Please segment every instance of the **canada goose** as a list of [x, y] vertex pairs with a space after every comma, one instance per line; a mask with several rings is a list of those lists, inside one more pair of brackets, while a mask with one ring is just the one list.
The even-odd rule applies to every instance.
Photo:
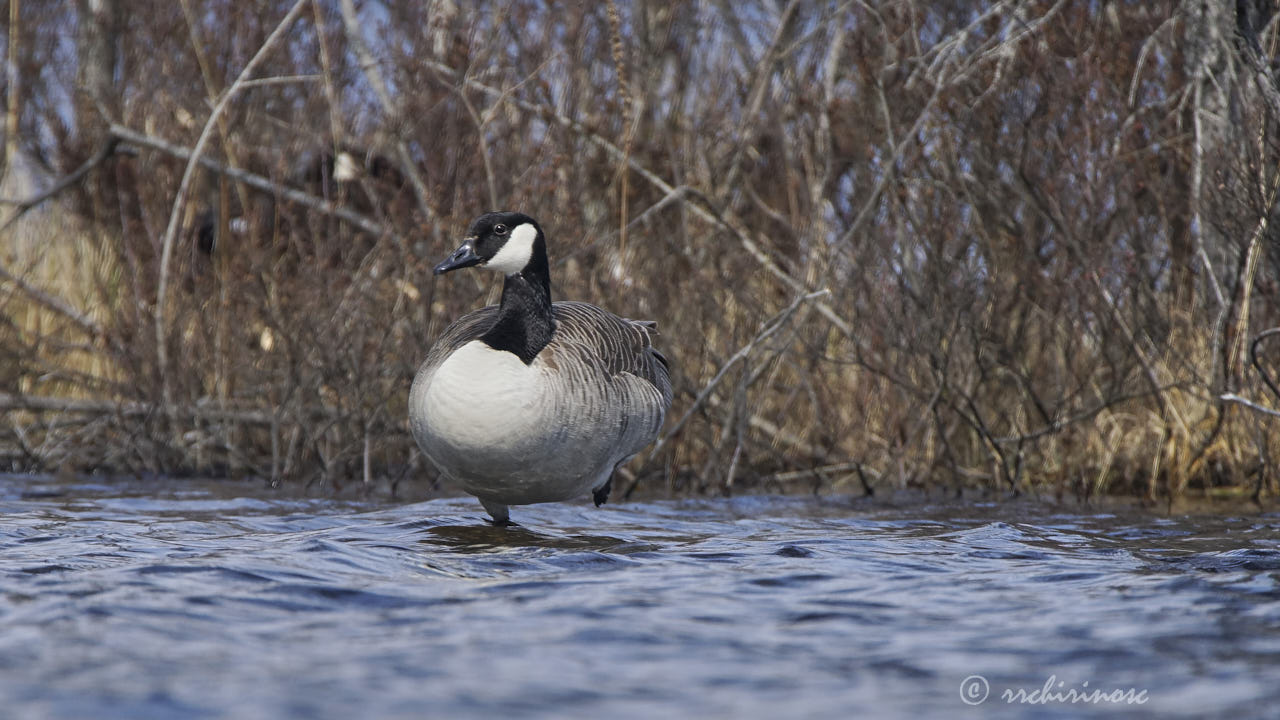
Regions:
[[597, 507], [608, 499], [613, 471], [656, 438], [672, 399], [667, 360], [650, 343], [656, 324], [622, 318], [583, 302], [552, 302], [545, 236], [535, 219], [517, 212], [497, 212], [479, 216], [458, 248], [433, 269], [436, 275], [476, 265], [505, 275], [501, 303], [471, 312], [454, 322], [432, 346], [413, 383], [408, 404], [412, 433], [426, 457], [446, 476], [477, 497], [497, 525], [509, 524], [509, 505], [562, 501], [591, 491]]

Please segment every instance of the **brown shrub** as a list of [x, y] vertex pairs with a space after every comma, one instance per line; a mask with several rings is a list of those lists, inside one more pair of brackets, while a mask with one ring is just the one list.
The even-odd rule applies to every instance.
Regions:
[[[20, 136], [5, 147], [10, 177], [19, 154], [49, 182], [112, 149], [54, 201], [8, 228], [0, 309], [6, 452], [14, 469], [69, 467], [176, 473], [240, 473], [336, 485], [428, 476], [404, 425], [407, 387], [430, 342], [452, 318], [498, 296], [489, 279], [471, 273], [438, 283], [429, 270], [474, 215], [495, 207], [522, 209], [540, 218], [550, 234], [555, 293], [660, 322], [678, 394], [658, 452], [630, 467], [651, 486], [683, 491], [871, 486], [1160, 494], [1230, 486], [1264, 489], [1279, 440], [1247, 341], [1277, 320], [1277, 121], [1280, 99], [1273, 67], [1278, 30], [1265, 3], [1212, 8], [1195, 3], [632, 3], [549, 8], [520, 0], [464, 8], [450, 1], [353, 7], [346, 0], [302, 6], [245, 85], [234, 83], [294, 3], [187, 2], [131, 2], [129, 14], [97, 16], [81, 4], [74, 53], [61, 38], [61, 10], [24, 3], [20, 27], [5, 33], [23, 71], [6, 96]], [[208, 123], [212, 137], [190, 187], [179, 197], [186, 157]], [[333, 172], [343, 152], [356, 162], [354, 180]], [[1275, 343], [1260, 342], [1262, 368], [1275, 368]], [[210, 125], [210, 111], [229, 87], [235, 92]]]

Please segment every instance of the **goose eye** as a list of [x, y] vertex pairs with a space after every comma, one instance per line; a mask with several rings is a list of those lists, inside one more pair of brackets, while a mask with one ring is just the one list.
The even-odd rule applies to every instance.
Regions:
[[493, 233], [500, 235], [505, 235], [509, 229], [503, 224], [498, 224], [493, 227]]

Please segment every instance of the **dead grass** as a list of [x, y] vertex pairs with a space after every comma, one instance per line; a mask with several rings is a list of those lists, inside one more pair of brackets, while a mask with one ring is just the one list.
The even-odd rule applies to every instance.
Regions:
[[[399, 6], [382, 19], [371, 65], [350, 41], [368, 19], [319, 7], [282, 31], [288, 50], [269, 55], [271, 81], [236, 88], [188, 194], [162, 284], [164, 235], [190, 153], [219, 91], [230, 86], [293, 3], [182, 14], [163, 2], [134, 13], [138, 25], [115, 42], [130, 67], [107, 92], [108, 122], [77, 95], [77, 134], [56, 134], [56, 98], [76, 74], [58, 68], [37, 78], [23, 107], [24, 149], [53, 178], [80, 166], [112, 137], [120, 148], [71, 187], [5, 230], [0, 306], [0, 392], [5, 403], [0, 439], [9, 468], [244, 475], [337, 488], [431, 481], [405, 427], [407, 387], [432, 338], [462, 312], [497, 299], [498, 287], [477, 273], [437, 282], [429, 270], [473, 216], [496, 204], [534, 213], [550, 231], [555, 293], [660, 322], [663, 348], [675, 362], [676, 402], [657, 450], [630, 465], [630, 486], [674, 492], [907, 490], [1166, 498], [1275, 493], [1276, 402], [1241, 347], [1279, 319], [1280, 245], [1274, 226], [1279, 113], [1249, 52], [1174, 2], [1100, 9], [1063, 3], [934, 5], [921, 3], [627, 6], [612, 20], [602, 5], [549, 13], [539, 4], [511, 0], [492, 12]], [[39, 63], [58, 14], [27, 6], [26, 63]], [[223, 25], [193, 54], [188, 23], [217, 16]], [[1185, 64], [1235, 58], [1203, 87]], [[358, 159], [356, 181], [335, 180], [332, 159], [342, 151]], [[1224, 106], [1239, 109], [1228, 128], [1203, 122]], [[1277, 344], [1266, 343], [1258, 366], [1274, 371]], [[213, 253], [201, 251], [200, 225], [218, 236]], [[1278, 23], [1267, 24], [1259, 47], [1275, 47]], [[138, 72], [140, 54], [166, 60]], [[1221, 399], [1231, 392], [1263, 409]]]

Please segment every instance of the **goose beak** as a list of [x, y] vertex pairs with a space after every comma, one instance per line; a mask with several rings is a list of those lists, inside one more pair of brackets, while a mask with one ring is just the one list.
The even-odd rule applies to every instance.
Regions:
[[473, 245], [475, 238], [467, 238], [449, 257], [434, 267], [434, 274], [439, 275], [457, 269], [473, 266], [481, 263], [482, 259], [475, 253]]

